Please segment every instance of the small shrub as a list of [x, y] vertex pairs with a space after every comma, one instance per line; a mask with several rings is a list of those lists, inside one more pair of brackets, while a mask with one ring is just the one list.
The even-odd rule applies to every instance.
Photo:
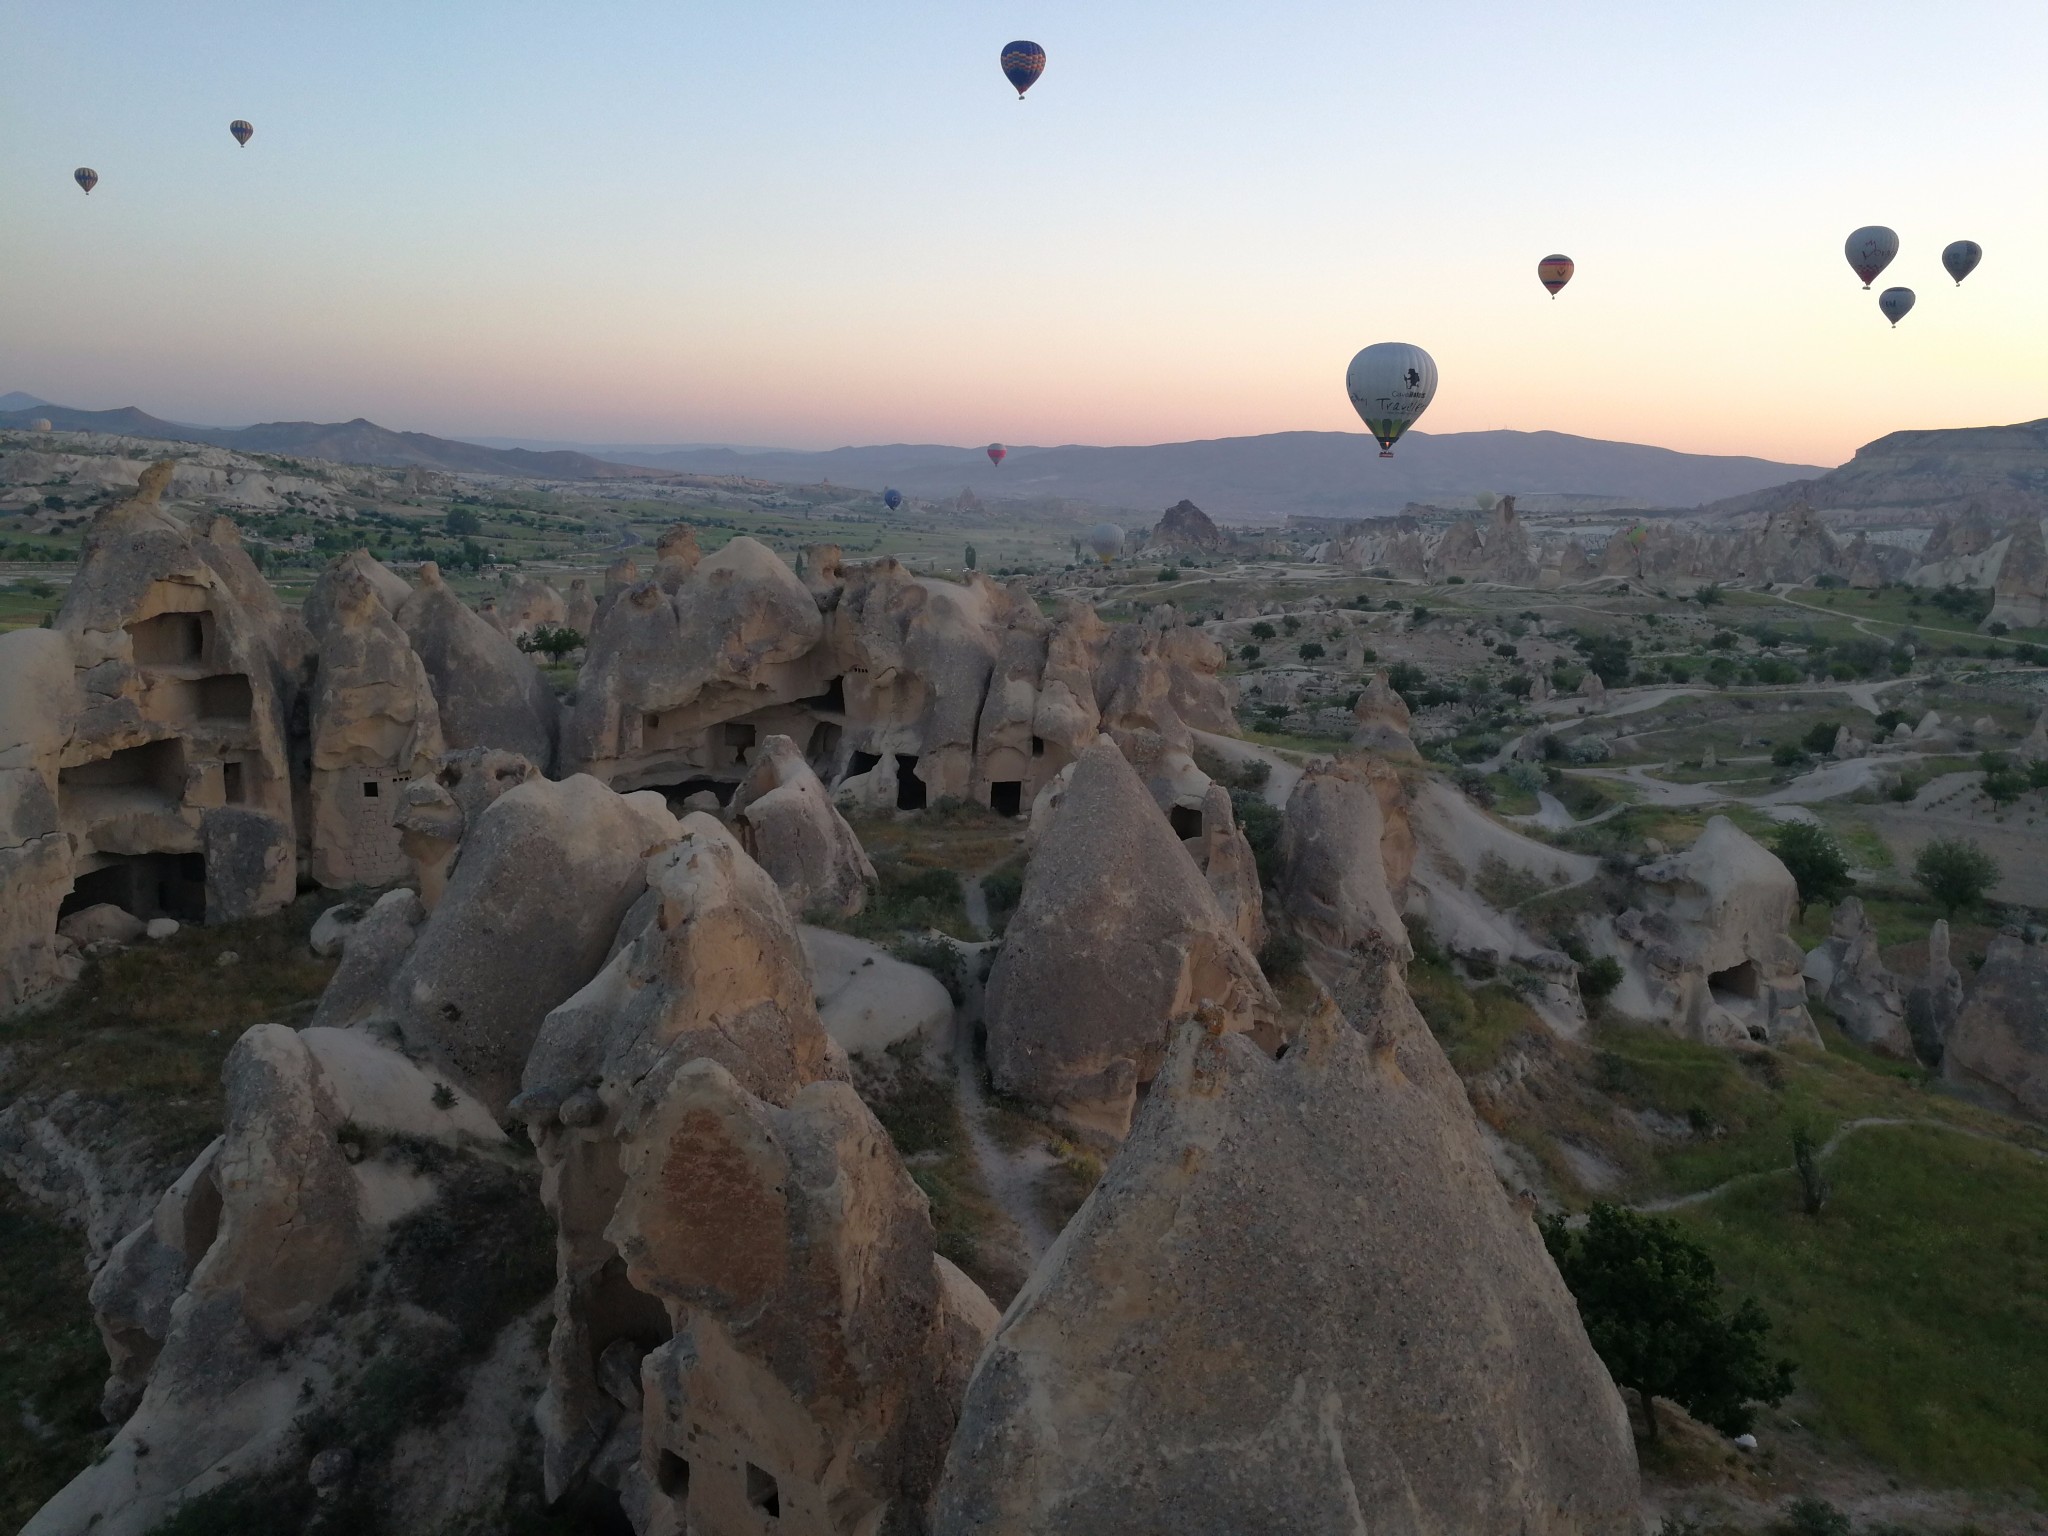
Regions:
[[1590, 1003], [1598, 1003], [1611, 994], [1622, 982], [1624, 974], [1619, 962], [1610, 956], [1603, 955], [1583, 963], [1579, 966], [1577, 978], [1582, 999]]
[[905, 936], [890, 947], [890, 952], [897, 960], [929, 971], [943, 984], [956, 1005], [965, 1001], [966, 987], [960, 951], [946, 940], [928, 934]]
[[1276, 985], [1300, 971], [1305, 959], [1305, 948], [1302, 941], [1292, 933], [1275, 930], [1269, 934], [1258, 955], [1258, 961], [1267, 978]]

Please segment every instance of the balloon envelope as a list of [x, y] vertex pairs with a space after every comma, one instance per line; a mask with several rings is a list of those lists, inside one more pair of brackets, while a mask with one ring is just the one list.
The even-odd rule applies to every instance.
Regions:
[[53, 430], [52, 423], [49, 418], [36, 418], [30, 424], [30, 430], [37, 433], [48, 433]]
[[893, 487], [885, 490], [883, 499], [889, 510], [894, 511], [901, 506], [903, 499], [902, 493]]
[[1892, 229], [1882, 226], [1867, 226], [1854, 231], [1845, 242], [1845, 256], [1866, 289], [1895, 257], [1899, 248], [1899, 238]]
[[1951, 243], [1942, 251], [1942, 261], [1945, 268], [1958, 285], [1977, 267], [1982, 258], [1982, 248], [1977, 242], [1964, 240]]
[[1019, 39], [1006, 45], [1001, 53], [1001, 66], [1003, 73], [1017, 91], [1020, 99], [1043, 72], [1047, 58], [1042, 47], [1034, 42]]
[[1347, 372], [1346, 387], [1352, 404], [1381, 447], [1381, 457], [1391, 457], [1393, 444], [1429, 406], [1437, 386], [1437, 368], [1431, 356], [1421, 348], [1406, 343], [1381, 343], [1366, 347], [1354, 357]]
[[1090, 529], [1084, 539], [1088, 547], [1102, 562], [1107, 563], [1122, 550], [1125, 539], [1125, 532], [1120, 526], [1105, 522]]
[[999, 466], [1007, 454], [1007, 450], [1001, 443], [992, 443], [986, 451], [992, 464]]
[[92, 191], [99, 178], [93, 168], [81, 167], [74, 171], [74, 179], [84, 192], [88, 194]]
[[253, 135], [253, 125], [246, 120], [236, 119], [229, 126], [229, 131], [239, 144], [244, 147]]
[[1915, 295], [1912, 289], [1902, 287], [1891, 287], [1880, 293], [1879, 306], [1881, 311], [1894, 327], [1915, 305]]
[[1575, 271], [1575, 264], [1569, 257], [1559, 254], [1552, 254], [1542, 259], [1538, 266], [1539, 280], [1554, 298], [1571, 279]]

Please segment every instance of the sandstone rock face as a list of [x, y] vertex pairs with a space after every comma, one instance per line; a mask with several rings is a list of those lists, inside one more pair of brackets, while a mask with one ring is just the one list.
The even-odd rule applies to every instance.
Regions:
[[1024, 892], [989, 978], [985, 1014], [991, 1075], [997, 1087], [1046, 1107], [1079, 1132], [1113, 1140], [1125, 1132], [1138, 1087], [1156, 1075], [1173, 1022], [1207, 1005], [1238, 1028], [1270, 1034], [1279, 1013], [1271, 989], [1189, 854], [1120, 752], [1105, 739], [1083, 754], [1029, 866]]
[[1990, 943], [1975, 989], [1948, 1031], [1941, 1062], [1944, 1079], [1971, 1098], [2006, 1113], [2048, 1123], [2048, 947], [2027, 943], [2010, 928]]
[[1261, 880], [1253, 850], [1242, 828], [1237, 824], [1229, 790], [1213, 783], [1205, 796], [1197, 858], [1205, 878], [1226, 918], [1248, 950], [1256, 956], [1266, 937]]
[[687, 1530], [921, 1531], [969, 1368], [995, 1323], [994, 1307], [934, 1252], [925, 1202], [878, 1124], [845, 1083], [826, 1079], [834, 1058], [815, 1010], [802, 947], [777, 887], [714, 819], [694, 814], [648, 868], [649, 895], [603, 974], [549, 1017], [516, 1108], [533, 1130], [546, 1174], [544, 1192], [561, 1234], [549, 1387], [540, 1412], [551, 1496], [587, 1478], [614, 1489], [641, 1536]]
[[604, 964], [621, 921], [644, 889], [645, 857], [677, 836], [677, 824], [655, 796], [617, 794], [585, 775], [562, 781], [533, 779], [492, 801], [464, 838], [448, 886], [393, 979], [388, 1004], [407, 1044], [500, 1114], [517, 1091], [522, 1071], [547, 1011], [593, 978]]
[[421, 565], [418, 585], [393, 615], [426, 670], [438, 707], [443, 737], [450, 748], [492, 747], [524, 756], [546, 770], [554, 763], [559, 709], [553, 694], [531, 659], [448, 588], [432, 562]]
[[734, 796], [731, 809], [744, 848], [776, 881], [794, 913], [820, 908], [848, 916], [860, 912], [878, 876], [853, 831], [836, 809], [823, 785], [788, 736], [769, 736], [756, 750], [750, 770]]
[[427, 672], [387, 608], [375, 582], [360, 566], [344, 564], [322, 575], [319, 604], [309, 603], [323, 621], [313, 633], [319, 661], [311, 701], [310, 845], [312, 878], [330, 888], [385, 885], [402, 877], [409, 869], [394, 819], [406, 782], [430, 771], [443, 748], [439, 713]]
[[[86, 1530], [136, 1536], [153, 1529], [175, 1503], [228, 1476], [264, 1470], [296, 1452], [294, 1423], [334, 1391], [339, 1349], [337, 1326], [372, 1305], [342, 1303], [343, 1293], [373, 1271], [407, 1217], [436, 1202], [468, 1150], [502, 1147], [503, 1134], [481, 1107], [360, 1032], [261, 1025], [246, 1033], [227, 1058], [224, 1132], [166, 1192], [149, 1220], [117, 1245], [93, 1284], [92, 1302], [114, 1366], [104, 1401], [122, 1425], [102, 1457], [55, 1496], [24, 1529], [39, 1536], [73, 1536]], [[434, 1146], [431, 1174], [413, 1152], [390, 1153], [394, 1137], [405, 1147]], [[396, 1325], [398, 1318], [363, 1317], [373, 1333]]]
[[0, 634], [0, 886], [8, 895], [0, 905], [0, 1015], [36, 998], [66, 979], [68, 942], [59, 942], [59, 915], [74, 880], [71, 847], [60, 822], [60, 754], [85, 701], [76, 683], [71, 647], [54, 631], [22, 629]]
[[1198, 1024], [1183, 1026], [1125, 1144], [1102, 1183], [1028, 1281], [975, 1372], [948, 1460], [936, 1527], [941, 1536], [1092, 1536], [1096, 1533], [1417, 1532], [1633, 1533], [1639, 1529], [1637, 1474], [1626, 1413], [1531, 1222], [1511, 1206], [1495, 1179], [1454, 1076], [1403, 997], [1402, 1007], [1355, 1030], [1328, 1006], [1276, 1061], [1244, 1035]]
[[1724, 817], [1714, 817], [1691, 849], [1637, 869], [1640, 905], [1611, 921], [1612, 947], [1626, 972], [1614, 1001], [1627, 1013], [1666, 1024], [1706, 1043], [1731, 1044], [1750, 1038], [1775, 1044], [1821, 1044], [1804, 1002], [1803, 954], [1788, 935], [1796, 900], [1796, 881], [1777, 858]]
[[[29, 811], [29, 828], [49, 823], [41, 794], [21, 800], [24, 785], [54, 777], [55, 825], [67, 837], [72, 906], [111, 902], [141, 918], [219, 919], [273, 910], [294, 895], [294, 810], [286, 727], [307, 640], [297, 623], [283, 613], [224, 517], [188, 527], [157, 505], [174, 466], [168, 460], [146, 471], [136, 498], [101, 511], [91, 527], [80, 568], [47, 639], [13, 642], [33, 676], [4, 686], [36, 689], [40, 741], [5, 749], [29, 773], [3, 792]], [[67, 645], [75, 679], [71, 689], [57, 687], [55, 641]], [[48, 844], [27, 852], [37, 871], [47, 875]]]
[[1947, 1038], [1964, 1004], [1964, 992], [1961, 974], [1950, 960], [1950, 932], [1946, 920], [1937, 920], [1930, 927], [1928, 964], [1926, 970], [1908, 991], [1906, 1002], [1907, 1024], [1917, 1055], [1931, 1066], [1941, 1061]]
[[1847, 897], [1834, 911], [1831, 937], [1809, 955], [1804, 968], [1810, 995], [1827, 1004], [1852, 1040], [1903, 1060], [1911, 1060], [1915, 1052], [1906, 1021], [1906, 1008], [1895, 978], [1881, 960], [1876, 935], [1857, 897]]

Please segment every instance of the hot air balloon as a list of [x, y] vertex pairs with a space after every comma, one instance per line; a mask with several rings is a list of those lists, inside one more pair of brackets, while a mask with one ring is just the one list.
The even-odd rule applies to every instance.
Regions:
[[1905, 287], [1891, 287], [1880, 293], [1879, 308], [1894, 327], [1914, 307], [1915, 297], [1913, 290]]
[[99, 178], [94, 170], [88, 167], [81, 167], [74, 171], [74, 179], [84, 192], [89, 195], [94, 188]]
[[900, 491], [892, 487], [885, 490], [883, 499], [887, 508], [891, 511], [895, 511], [902, 505], [903, 497]]
[[1351, 402], [1381, 447], [1380, 457], [1392, 457], [1393, 444], [1429, 406], [1437, 385], [1437, 368], [1432, 358], [1423, 349], [1406, 343], [1381, 343], [1366, 347], [1356, 355], [1347, 369], [1346, 385]]
[[1982, 248], [1977, 242], [1964, 240], [1953, 242], [1944, 248], [1941, 259], [1945, 268], [1958, 286], [1978, 265], [1982, 258]]
[[1019, 100], [1023, 100], [1025, 92], [1037, 81], [1045, 68], [1046, 56], [1042, 47], [1034, 42], [1019, 40], [1006, 44], [1001, 55], [1001, 67], [1005, 76], [1018, 92]]
[[1103, 564], [1107, 564], [1122, 551], [1125, 540], [1125, 531], [1119, 526], [1108, 522], [1091, 528], [1085, 537], [1087, 545]]
[[246, 120], [236, 119], [229, 126], [230, 133], [237, 141], [243, 148], [254, 134], [253, 125]]
[[50, 418], [36, 418], [30, 422], [30, 431], [38, 433], [48, 433], [54, 430]]
[[993, 443], [985, 450], [992, 464], [999, 467], [1007, 454], [1007, 449], [1000, 443]]
[[1552, 254], [1542, 259], [1538, 266], [1539, 280], [1554, 299], [1575, 273], [1575, 264], [1569, 257], [1559, 254]]
[[1845, 242], [1845, 256], [1866, 290], [1897, 255], [1900, 240], [1894, 231], [1885, 226], [1867, 226], [1854, 231]]

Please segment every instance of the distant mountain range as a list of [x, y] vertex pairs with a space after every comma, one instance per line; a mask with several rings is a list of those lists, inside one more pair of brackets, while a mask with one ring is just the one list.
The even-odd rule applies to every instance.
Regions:
[[2048, 419], [2003, 426], [1894, 432], [1861, 447], [1848, 463], [1822, 475], [1719, 501], [1702, 509], [1706, 516], [1734, 516], [1782, 511], [1802, 502], [1821, 512], [1850, 511], [1880, 517], [1891, 512], [1907, 517], [1974, 510], [1995, 516], [2048, 515]]
[[[648, 470], [607, 462], [575, 451], [536, 452], [517, 448], [493, 448], [417, 433], [392, 431], [360, 418], [346, 423], [272, 422], [237, 429], [194, 426], [166, 421], [133, 407], [104, 411], [79, 410], [36, 401], [33, 405], [0, 411], [0, 426], [25, 428], [38, 419], [48, 419], [55, 429], [209, 444], [238, 451], [399, 468], [416, 466], [448, 472], [578, 480], [647, 476]], [[17, 394], [0, 398], [0, 403], [36, 397]]]
[[872, 493], [893, 486], [916, 498], [949, 498], [968, 487], [986, 500], [1070, 501], [1090, 506], [1152, 511], [1189, 498], [1215, 517], [1239, 521], [1279, 520], [1291, 515], [1350, 517], [1397, 512], [1412, 502], [1462, 506], [1483, 492], [1514, 492], [1535, 504], [1689, 508], [1824, 474], [1823, 468], [1747, 457], [1699, 455], [1549, 432], [1409, 433], [1392, 459], [1380, 459], [1374, 441], [1359, 433], [1295, 432], [1144, 446], [1013, 446], [1001, 468], [991, 467], [982, 448], [933, 445], [850, 447], [818, 452], [694, 446], [533, 449], [479, 444], [386, 429], [361, 418], [347, 423], [273, 422], [242, 428], [197, 427], [165, 421], [132, 407], [109, 411], [78, 411], [17, 394], [0, 400], [34, 402], [0, 413], [0, 425], [20, 427], [45, 417], [59, 429], [209, 443], [241, 451], [396, 467], [417, 465], [442, 471], [566, 479], [633, 477], [649, 473], [730, 476], [809, 486], [824, 482]]

